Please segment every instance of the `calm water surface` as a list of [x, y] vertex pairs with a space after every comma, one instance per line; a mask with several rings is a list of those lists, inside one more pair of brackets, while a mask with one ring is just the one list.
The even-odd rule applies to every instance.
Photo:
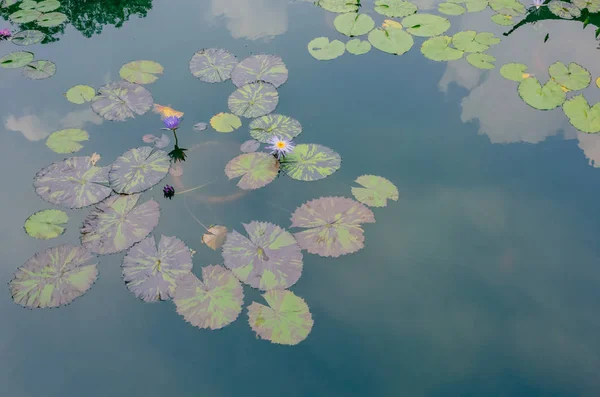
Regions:
[[[324, 396], [600, 396], [600, 261], [598, 207], [600, 192], [600, 139], [573, 129], [560, 109], [548, 112], [532, 110], [519, 99], [515, 84], [501, 78], [497, 69], [483, 72], [462, 61], [437, 63], [423, 58], [418, 37], [412, 50], [399, 58], [374, 50], [363, 56], [346, 55], [329, 62], [316, 61], [305, 47], [315, 37], [342, 38], [332, 27], [334, 15], [305, 2], [278, 0], [156, 0], [152, 1], [98, 1], [85, 35], [69, 24], [55, 43], [30, 47], [38, 59], [52, 59], [59, 68], [53, 79], [28, 81], [16, 70], [0, 70], [1, 167], [4, 171], [0, 200], [1, 253], [0, 279], [5, 287], [16, 269], [37, 251], [63, 243], [79, 244], [79, 227], [88, 210], [71, 211], [67, 232], [56, 240], [38, 241], [25, 235], [22, 222], [33, 212], [54, 207], [37, 197], [31, 183], [36, 171], [64, 157], [47, 149], [44, 138], [55, 129], [80, 127], [92, 135], [79, 155], [101, 154], [104, 166], [131, 147], [142, 146], [142, 135], [160, 132], [160, 119], [154, 112], [123, 123], [103, 121], [87, 107], [68, 103], [61, 94], [77, 83], [98, 87], [117, 78], [121, 65], [137, 58], [159, 61], [166, 71], [150, 88], [156, 102], [186, 112], [179, 139], [192, 150], [182, 180], [186, 188], [212, 181], [212, 185], [168, 202], [157, 188], [144, 194], [143, 201], [153, 196], [161, 205], [161, 221], [154, 234], [177, 235], [195, 250], [194, 273], [204, 265], [221, 263], [221, 256], [201, 244], [202, 227], [191, 217], [241, 230], [241, 223], [256, 220], [272, 222], [288, 228], [291, 211], [309, 199], [330, 195], [349, 196], [353, 179], [362, 174], [384, 175], [399, 187], [400, 200], [375, 211], [377, 223], [365, 225], [366, 247], [355, 254], [334, 259], [305, 254], [303, 276], [292, 290], [309, 303], [315, 324], [309, 337], [296, 347], [278, 346], [256, 338], [247, 323], [246, 309], [235, 323], [219, 331], [203, 331], [189, 325], [175, 312], [172, 302], [145, 304], [125, 288], [120, 269], [123, 253], [100, 257], [98, 282], [72, 305], [50, 310], [27, 310], [13, 303], [7, 286], [0, 295], [0, 394], [13, 397], [54, 396]], [[299, 141], [319, 143], [335, 149], [344, 158], [341, 170], [320, 182], [302, 183], [286, 178], [230, 201], [211, 199], [239, 192], [221, 171], [247, 137], [247, 123], [231, 134], [192, 130], [192, 125], [227, 109], [227, 98], [233, 90], [231, 83], [209, 85], [190, 75], [187, 62], [198, 48], [223, 47], [243, 58], [254, 53], [280, 54], [291, 73], [288, 82], [280, 88], [278, 112], [298, 119], [305, 127]], [[498, 64], [523, 61], [544, 81], [547, 67], [555, 61], [578, 62], [600, 76], [600, 61], [592, 26], [548, 21], [522, 28], [490, 50]], [[507, 30], [490, 22], [491, 10], [452, 18], [451, 34], [464, 29], [501, 33]], [[123, 23], [109, 14], [126, 6], [147, 10]], [[437, 0], [416, 0], [418, 7], [436, 13]], [[600, 90], [593, 85], [584, 92], [592, 104], [600, 99]], [[245, 304], [261, 299], [258, 291], [245, 287]], [[0, 56], [17, 49], [8, 43], [0, 43]], [[374, 15], [370, 1], [363, 9]], [[543, 45], [546, 31], [552, 38]]]

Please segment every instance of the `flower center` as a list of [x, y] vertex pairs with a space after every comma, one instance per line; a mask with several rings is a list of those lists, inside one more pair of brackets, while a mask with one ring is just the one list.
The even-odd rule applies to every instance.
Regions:
[[282, 141], [278, 141], [276, 144], [276, 147], [279, 149], [284, 149], [286, 147], [286, 143]]

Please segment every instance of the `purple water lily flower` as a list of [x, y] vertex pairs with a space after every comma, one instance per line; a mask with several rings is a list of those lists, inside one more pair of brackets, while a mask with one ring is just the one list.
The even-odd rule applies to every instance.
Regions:
[[175, 190], [172, 186], [168, 185], [165, 185], [163, 189], [164, 197], [170, 199], [174, 196], [175, 192]]
[[163, 122], [166, 128], [173, 131], [179, 128], [180, 122], [183, 120], [175, 116], [169, 116], [164, 119]]
[[12, 35], [9, 29], [5, 28], [0, 30], [0, 40], [4, 40], [10, 38]]
[[265, 148], [270, 151], [270, 153], [274, 155], [278, 160], [292, 152], [295, 146], [292, 141], [284, 138], [274, 137], [270, 138], [269, 143], [270, 145]]

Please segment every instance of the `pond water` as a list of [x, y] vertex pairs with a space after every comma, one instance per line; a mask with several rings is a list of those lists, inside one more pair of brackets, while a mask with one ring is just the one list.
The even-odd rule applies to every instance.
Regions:
[[[334, 27], [335, 14], [305, 1], [265, 0], [103, 0], [64, 0], [61, 9], [69, 20], [50, 30], [52, 42], [23, 47], [0, 41], [0, 56], [23, 49], [57, 64], [57, 73], [49, 79], [29, 80], [17, 69], [0, 69], [1, 168], [5, 170], [0, 197], [2, 267], [0, 275], [4, 291], [0, 296], [0, 375], [3, 394], [13, 396], [402, 396], [591, 396], [600, 395], [600, 281], [597, 203], [600, 192], [600, 137], [576, 130], [560, 108], [548, 111], [535, 110], [518, 97], [517, 82], [504, 79], [498, 70], [506, 63], [520, 62], [542, 83], [548, 80], [548, 67], [555, 62], [576, 62], [591, 71], [591, 85], [582, 91], [591, 105], [600, 99], [600, 91], [594, 81], [600, 74], [595, 26], [561, 20], [546, 20], [520, 27], [507, 37], [501, 34], [511, 29], [491, 22], [492, 9], [450, 17], [449, 36], [463, 30], [490, 31], [503, 40], [486, 51], [497, 59], [493, 70], [478, 69], [463, 59], [439, 63], [424, 57], [419, 48], [426, 38], [415, 36], [413, 49], [398, 57], [373, 48], [366, 55], [345, 54], [328, 62], [315, 59], [306, 48], [311, 39], [322, 36], [347, 41]], [[291, 347], [260, 339], [248, 324], [247, 306], [254, 302], [266, 304], [257, 289], [244, 285], [244, 308], [236, 321], [219, 330], [198, 329], [182, 319], [171, 301], [145, 303], [127, 289], [121, 275], [124, 252], [98, 256], [98, 278], [90, 290], [67, 306], [30, 310], [14, 303], [8, 284], [19, 267], [35, 253], [60, 244], [79, 245], [80, 227], [92, 207], [72, 210], [46, 202], [36, 194], [32, 180], [40, 169], [72, 155], [54, 153], [44, 143], [51, 132], [68, 128], [84, 128], [90, 136], [76, 156], [102, 155], [99, 164], [107, 167], [128, 149], [146, 145], [141, 136], [162, 133], [161, 116], [151, 111], [124, 122], [103, 120], [87, 105], [71, 104], [62, 94], [77, 83], [98, 88], [119, 78], [120, 66], [134, 60], [154, 60], [165, 68], [157, 81], [146, 86], [156, 102], [185, 113], [178, 135], [180, 146], [189, 148], [181, 177], [168, 176], [152, 189], [142, 193], [140, 203], [153, 199], [160, 204], [160, 221], [152, 235], [178, 236], [193, 251], [193, 273], [201, 277], [203, 266], [223, 264], [222, 254], [202, 244], [203, 225], [219, 224], [243, 234], [243, 223], [266, 221], [290, 230], [292, 212], [304, 203], [323, 196], [351, 197], [355, 179], [366, 173], [385, 177], [399, 188], [399, 199], [373, 211], [377, 222], [364, 224], [364, 249], [332, 259], [303, 251], [303, 274], [291, 290], [308, 303], [314, 324], [308, 338]], [[317, 143], [340, 153], [342, 166], [329, 177], [309, 183], [282, 176], [262, 189], [243, 191], [222, 172], [226, 164], [240, 153], [239, 146], [249, 138], [247, 117], [235, 132], [197, 131], [192, 126], [228, 109], [228, 96], [236, 89], [230, 81], [210, 85], [191, 76], [188, 64], [193, 54], [201, 48], [224, 48], [241, 59], [260, 53], [280, 55], [289, 71], [289, 79], [279, 89], [277, 113], [296, 118], [304, 127], [295, 144]], [[50, 208], [63, 209], [69, 216], [65, 234], [50, 240], [32, 239], [22, 228], [30, 214]], [[413, 0], [420, 12], [439, 15], [438, 0]], [[380, 26], [385, 17], [375, 12], [369, 0], [360, 9]], [[172, 184], [178, 192], [208, 184], [166, 200], [161, 187]], [[19, 30], [3, 9], [1, 26]]]

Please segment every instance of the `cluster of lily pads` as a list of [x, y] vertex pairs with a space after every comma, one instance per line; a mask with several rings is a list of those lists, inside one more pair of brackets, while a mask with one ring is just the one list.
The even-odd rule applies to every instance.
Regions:
[[[22, 68], [22, 75], [30, 79], [37, 80], [48, 78], [53, 76], [56, 72], [56, 66], [53, 62], [46, 60], [34, 60], [35, 56], [34, 53], [27, 51], [14, 51], [0, 58], [0, 67], [10, 69]], [[8, 37], [8, 40], [12, 43], [19, 46], [27, 46], [40, 43], [45, 39], [46, 35], [42, 32], [35, 30], [24, 30]]]
[[4, 0], [3, 7], [8, 7], [21, 1], [19, 5], [20, 10], [13, 13], [8, 17], [12, 22], [20, 24], [25, 23], [34, 22], [41, 27], [50, 27], [59, 26], [67, 20], [67, 16], [65, 14], [55, 11], [61, 7], [61, 3], [57, 0], [45, 0], [38, 2], [31, 0]]

